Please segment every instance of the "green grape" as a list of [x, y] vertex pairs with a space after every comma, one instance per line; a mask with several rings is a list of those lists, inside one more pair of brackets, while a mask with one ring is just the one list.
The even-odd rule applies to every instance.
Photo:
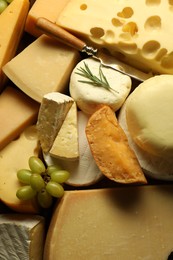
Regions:
[[51, 196], [59, 198], [63, 196], [64, 194], [64, 190], [61, 184], [58, 183], [53, 181], [51, 181], [47, 183], [46, 188], [47, 191]]
[[8, 4], [5, 0], [0, 0], [0, 14], [7, 8]]
[[29, 159], [29, 166], [32, 172], [41, 174], [41, 173], [45, 172], [46, 169], [44, 164], [41, 159], [35, 156], [31, 156]]
[[32, 172], [30, 170], [26, 169], [19, 169], [21, 170], [17, 171], [17, 177], [20, 182], [26, 184], [30, 184], [30, 178], [32, 174]]
[[57, 183], [61, 183], [66, 182], [70, 175], [70, 173], [68, 171], [64, 170], [61, 170], [57, 171], [53, 171], [51, 174], [51, 180], [57, 182]]
[[47, 172], [50, 176], [53, 171], [58, 171], [62, 169], [61, 166], [55, 165], [57, 166], [53, 165], [49, 165], [47, 168]]
[[52, 204], [52, 196], [45, 190], [47, 189], [42, 189], [42, 190], [38, 192], [37, 198], [39, 205], [43, 208], [49, 208]]
[[20, 200], [28, 200], [33, 198], [34, 197], [35, 197], [37, 192], [36, 191], [32, 189], [30, 185], [25, 185], [27, 186], [23, 186], [17, 190], [16, 195]]
[[6, 1], [9, 5], [13, 0], [6, 0]]
[[45, 187], [45, 183], [43, 179], [40, 174], [34, 173], [31, 175], [30, 182], [30, 184], [33, 190], [39, 191]]

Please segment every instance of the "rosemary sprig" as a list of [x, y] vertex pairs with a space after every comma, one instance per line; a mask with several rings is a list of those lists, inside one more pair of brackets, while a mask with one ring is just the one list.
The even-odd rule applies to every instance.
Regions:
[[84, 62], [84, 64], [85, 68], [82, 67], [78, 68], [78, 71], [80, 71], [75, 73], [85, 78], [89, 79], [88, 81], [83, 80], [79, 80], [79, 82], [86, 83], [88, 83], [94, 86], [101, 87], [102, 87], [110, 91], [113, 91], [118, 92], [116, 91], [112, 88], [111, 88], [107, 79], [105, 75], [104, 75], [100, 64], [99, 71], [99, 77], [98, 77], [94, 75], [93, 74], [90, 69], [88, 65]]

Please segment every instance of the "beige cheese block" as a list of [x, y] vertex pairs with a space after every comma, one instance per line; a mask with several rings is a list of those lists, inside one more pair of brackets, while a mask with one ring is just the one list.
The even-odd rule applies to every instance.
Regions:
[[64, 196], [59, 205], [56, 206], [49, 228], [44, 251], [44, 260], [52, 260], [56, 259], [63, 260], [69, 259], [74, 260], [79, 259], [83, 260], [90, 259], [108, 260], [117, 259], [123, 260], [125, 259], [132, 260], [137, 259], [160, 260], [167, 259], [173, 250], [173, 234], [171, 231], [173, 228], [172, 214], [173, 216], [173, 186], [151, 186], [90, 190], [66, 191]]
[[2, 68], [7, 62], [13, 58], [15, 54], [20, 40], [22, 35], [26, 18], [28, 13], [29, 7], [29, 0], [14, 0], [3, 12], [0, 16], [0, 88], [1, 90], [4, 86], [6, 81], [6, 77], [2, 70]]
[[57, 136], [66, 117], [69, 110], [75, 101], [70, 97], [66, 95], [62, 94], [58, 92], [51, 92], [45, 95], [44, 95], [40, 108], [38, 116], [37, 123], [38, 138], [40, 142], [43, 152], [49, 152]]
[[39, 104], [17, 89], [13, 87], [7, 87], [2, 93], [0, 96], [0, 119], [1, 123], [0, 138], [0, 150], [21, 134], [26, 127], [36, 122], [39, 109]]
[[42, 260], [45, 236], [45, 221], [43, 217], [38, 215], [12, 214], [0, 214], [0, 235], [1, 233], [0, 240], [0, 259], [17, 259], [34, 260], [34, 259], [38, 260]]
[[36, 0], [32, 6], [28, 14], [26, 21], [25, 27], [25, 31], [36, 37], [39, 37], [42, 33], [41, 31], [37, 29], [35, 25], [38, 18], [41, 17], [47, 18], [49, 20], [53, 22], [55, 22], [57, 18], [65, 6], [69, 1], [70, 0], [49, 0], [49, 5], [47, 1], [48, 0]]
[[75, 0], [71, 0], [66, 6], [57, 19], [57, 23], [81, 37], [85, 39], [88, 43], [100, 48], [101, 47], [105, 47], [114, 55], [126, 62], [145, 71], [151, 71], [158, 73], [162, 73], [173, 74], [173, 40], [172, 17], [173, 1], [155, 1], [151, 0], [143, 1], [136, 0], [120, 1], [115, 0], [101, 1], [85, 0], [87, 1]]
[[[108, 68], [102, 66], [100, 67], [100, 63], [92, 58], [88, 58], [79, 62], [76, 66], [72, 72], [70, 79], [70, 84], [69, 86], [70, 94], [76, 102], [78, 106], [84, 113], [92, 115], [101, 105], [109, 105], [115, 112], [121, 107], [129, 93], [131, 89], [131, 80], [129, 76], [123, 74], [116, 71], [112, 69]], [[91, 84], [91, 80], [84, 77], [78, 74], [79, 72], [81, 75], [81, 69], [86, 70], [86, 65], [93, 75], [105, 82], [107, 81], [109, 85], [109, 90], [104, 87]], [[100, 69], [107, 80], [103, 80], [100, 75]]]
[[79, 149], [78, 138], [77, 119], [77, 107], [75, 102], [74, 102], [69, 110], [61, 127], [57, 135], [49, 152], [51, 156], [62, 159], [67, 160], [75, 160], [79, 159]]
[[6, 205], [10, 208], [17, 212], [26, 213], [38, 213], [39, 210], [35, 200], [21, 201], [16, 196], [16, 191], [21, 185], [17, 178], [17, 171], [21, 169], [28, 169], [28, 161], [29, 157], [34, 155], [37, 156], [39, 155], [40, 149], [38, 145], [37, 132], [35, 126], [31, 126], [26, 128], [19, 138], [13, 141], [9, 144], [2, 150], [0, 152], [0, 166], [1, 170], [0, 177], [0, 200]]
[[63, 92], [67, 89], [69, 78], [73, 69], [75, 65], [79, 62], [80, 56], [78, 52], [44, 35], [42, 35], [22, 51], [3, 67], [3, 70], [7, 77], [24, 92], [33, 99], [39, 102], [41, 102], [44, 95], [50, 92], [56, 91]]

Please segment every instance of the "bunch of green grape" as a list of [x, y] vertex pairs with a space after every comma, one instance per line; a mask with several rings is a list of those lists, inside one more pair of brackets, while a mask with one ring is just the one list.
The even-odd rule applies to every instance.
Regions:
[[2, 13], [13, 0], [0, 0], [0, 15]]
[[61, 169], [61, 167], [52, 165], [46, 168], [45, 165], [41, 159], [35, 156], [31, 156], [29, 159], [28, 163], [29, 165], [29, 169], [20, 169], [17, 173], [17, 177], [20, 182], [25, 185], [21, 187], [17, 190], [16, 195], [20, 200], [27, 200], [36, 197], [38, 202], [41, 207], [45, 208], [49, 208], [52, 204], [53, 198], [51, 197], [61, 198], [64, 194], [64, 192], [63, 183], [66, 182], [70, 175], [68, 171]]

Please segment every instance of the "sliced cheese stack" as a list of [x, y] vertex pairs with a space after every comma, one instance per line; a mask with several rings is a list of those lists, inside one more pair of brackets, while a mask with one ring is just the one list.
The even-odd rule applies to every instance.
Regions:
[[[98, 168], [92, 155], [90, 149], [86, 136], [85, 132], [85, 128], [87, 124], [89, 117], [81, 111], [78, 111], [77, 118], [77, 124], [78, 122], [77, 128], [79, 136], [78, 135], [79, 155], [79, 159], [74, 161], [68, 160], [67, 162], [67, 156], [64, 160], [59, 158], [56, 158], [52, 156], [48, 153], [44, 154], [44, 158], [48, 166], [49, 165], [57, 165], [70, 172], [70, 176], [66, 183], [72, 186], [80, 187], [81, 186], [86, 186], [91, 185], [96, 183], [103, 178], [103, 175]], [[74, 145], [72, 141], [68, 147], [64, 148], [66, 151], [66, 149], [73, 150]], [[63, 131], [64, 133], [64, 137], [67, 133], [68, 129], [64, 129]]]
[[[78, 63], [72, 72], [70, 80], [70, 84], [69, 88], [70, 90], [70, 94], [76, 102], [78, 106], [83, 112], [87, 114], [91, 114], [95, 112], [100, 106], [104, 104], [109, 105], [115, 112], [121, 107], [129, 93], [131, 89], [131, 81], [130, 77], [116, 71], [112, 69], [100, 66], [100, 62], [97, 61], [91, 58], [87, 58]], [[84, 77], [80, 75], [81, 73], [81, 68], [85, 70], [87, 66], [92, 74], [104, 82], [103, 78], [100, 78], [100, 68], [108, 83], [108, 88], [100, 85], [93, 85], [93, 81]]]
[[142, 187], [132, 187], [108, 189], [86, 190], [70, 191], [66, 192], [60, 204], [56, 205], [54, 213], [49, 228], [44, 251], [44, 260], [52, 260], [56, 259], [63, 260], [69, 259], [73, 260], [80, 259], [128, 259], [132, 260], [137, 259], [146, 259], [159, 260], [168, 259], [168, 257], [173, 250], [173, 232], [169, 231], [173, 229], [173, 223], [172, 219], [173, 211], [173, 186], [144, 186]]
[[36, 122], [39, 109], [39, 104], [17, 89], [12, 87], [7, 87], [2, 93], [0, 96], [0, 118], [1, 124], [0, 139], [0, 150], [3, 148], [13, 140], [19, 136], [25, 129], [27, 127], [32, 124]]
[[38, 136], [43, 152], [47, 152], [50, 150], [61, 127], [69, 110], [74, 102], [72, 98], [66, 95], [62, 94], [58, 92], [52, 92], [45, 95], [44, 95], [40, 108], [38, 116], [37, 124]]
[[152, 70], [157, 73], [173, 74], [173, 53], [172, 51], [173, 41], [172, 17], [173, 1], [146, 0], [148, 1], [131, 0], [125, 1], [126, 0], [118, 1], [112, 0], [97, 2], [99, 1], [87, 0], [82, 2], [81, 0], [71, 0], [66, 6], [57, 19], [57, 23], [81, 37], [85, 39], [88, 43], [100, 48], [106, 48], [114, 55], [142, 70], [147, 71]]
[[67, 160], [77, 160], [79, 157], [78, 136], [77, 121], [77, 107], [75, 102], [74, 102], [68, 112], [57, 135], [49, 152], [51, 156]]
[[34, 200], [23, 201], [18, 199], [16, 196], [16, 192], [21, 185], [17, 178], [17, 171], [21, 169], [28, 169], [28, 160], [30, 156], [38, 156], [40, 152], [40, 148], [38, 144], [37, 133], [35, 125], [30, 127], [26, 128], [24, 132], [15, 140], [8, 144], [5, 148], [0, 151], [0, 164], [1, 168], [0, 181], [0, 199], [7, 206], [15, 211], [23, 213], [36, 213], [39, 211], [38, 206]]
[[35, 215], [9, 214], [0, 214], [0, 235], [1, 233], [0, 240], [0, 259], [23, 259], [28, 260], [33, 259], [42, 260], [43, 254], [44, 243], [45, 235], [45, 222], [43, 217]]
[[2, 70], [2, 68], [7, 62], [13, 58], [15, 54], [20, 40], [23, 32], [24, 28], [25, 21], [28, 13], [29, 7], [29, 0], [14, 0], [3, 12], [0, 16], [0, 88], [1, 90], [4, 86], [6, 79], [5, 75]]
[[80, 57], [78, 52], [44, 35], [38, 38], [27, 47], [4, 66], [3, 69], [4, 72], [10, 80], [29, 96], [35, 100], [41, 102], [44, 95], [50, 92], [56, 91], [63, 92], [66, 90], [71, 72], [74, 67], [79, 61]]

